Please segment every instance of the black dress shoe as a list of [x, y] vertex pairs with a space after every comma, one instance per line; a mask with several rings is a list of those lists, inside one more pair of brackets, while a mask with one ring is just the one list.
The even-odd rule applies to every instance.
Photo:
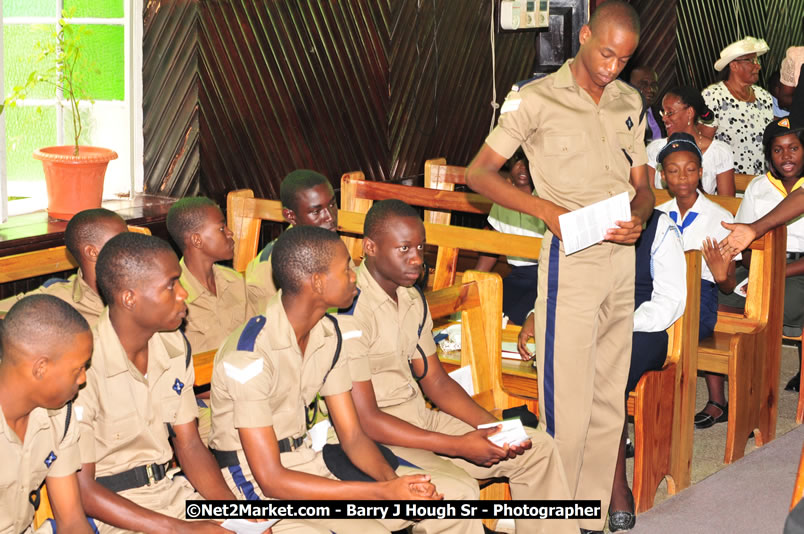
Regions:
[[[614, 511], [609, 510], [608, 524], [610, 532], [629, 530], [634, 528], [636, 519], [634, 511]], [[634, 509], [634, 500], [632, 492], [629, 487], [629, 495], [632, 510]]]
[[603, 534], [603, 531], [601, 530], [592, 530], [580, 528], [580, 534]]
[[710, 427], [717, 423], [728, 421], [728, 402], [725, 406], [710, 400], [706, 405], [713, 405], [721, 410], [721, 414], [716, 417], [709, 414], [702, 410], [695, 415], [694, 422], [696, 429], [705, 429]]
[[799, 392], [800, 386], [800, 372], [793, 377], [789, 380], [784, 389], [787, 391]]
[[625, 449], [625, 457], [628, 458], [633, 458], [635, 455], [635, 447], [633, 442], [629, 439], [627, 439]]

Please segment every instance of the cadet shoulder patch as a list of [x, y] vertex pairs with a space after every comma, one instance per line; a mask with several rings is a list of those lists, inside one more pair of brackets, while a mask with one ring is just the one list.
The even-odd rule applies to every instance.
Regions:
[[358, 292], [353, 301], [352, 305], [348, 308], [339, 309], [337, 313], [340, 315], [354, 315], [354, 314], [361, 292], [358, 288]]
[[546, 76], [546, 73], [539, 73], [530, 78], [525, 80], [519, 81], [513, 84], [511, 90], [517, 92], [527, 85], [533, 82]]
[[237, 351], [248, 351], [250, 352], [254, 350], [256, 339], [266, 323], [266, 318], [261, 315], [251, 318], [243, 329], [238, 340], [237, 347]]
[[269, 261], [272, 250], [276, 242], [276, 239], [267, 244], [264, 248], [260, 253], [259, 258], [259, 262]]
[[61, 278], [50, 278], [42, 284], [42, 288], [47, 288], [57, 283], [67, 283], [70, 281], [69, 280]]

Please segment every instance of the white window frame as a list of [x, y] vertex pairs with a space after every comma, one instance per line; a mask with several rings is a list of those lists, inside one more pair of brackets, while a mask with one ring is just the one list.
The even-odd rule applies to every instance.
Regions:
[[[142, 97], [143, 90], [142, 73], [143, 39], [143, 0], [124, 0], [124, 16], [119, 18], [76, 17], [70, 20], [72, 24], [119, 25], [124, 28], [124, 94], [123, 105], [128, 108], [129, 122], [130, 179], [129, 188], [131, 196], [143, 192], [144, 182], [144, 157]], [[5, 222], [9, 215], [40, 209], [46, 204], [41, 198], [30, 203], [31, 209], [23, 206], [9, 208], [6, 164], [5, 119], [4, 114], [0, 114], [0, 223]], [[55, 107], [57, 124], [56, 131], [58, 144], [64, 144], [64, 118], [63, 107], [58, 104], [59, 93], [55, 99], [28, 99], [18, 102], [18, 106], [44, 106]], [[57, 24], [59, 17], [2, 17], [2, 1], [0, 0], [0, 14], [3, 24]], [[0, 27], [0, 72], [3, 72], [3, 33]], [[63, 0], [54, 0], [58, 14], [63, 10]], [[4, 75], [0, 80], [0, 95], [5, 95], [3, 81]]]

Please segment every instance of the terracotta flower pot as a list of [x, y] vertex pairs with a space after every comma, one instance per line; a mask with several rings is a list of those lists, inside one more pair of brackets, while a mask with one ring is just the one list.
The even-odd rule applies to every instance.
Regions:
[[48, 196], [48, 213], [50, 217], [67, 220], [82, 210], [101, 207], [104, 179], [108, 162], [118, 157], [117, 152], [105, 148], [89, 146], [79, 146], [79, 156], [73, 156], [74, 146], [56, 146], [41, 148], [34, 151], [33, 157], [43, 162]]

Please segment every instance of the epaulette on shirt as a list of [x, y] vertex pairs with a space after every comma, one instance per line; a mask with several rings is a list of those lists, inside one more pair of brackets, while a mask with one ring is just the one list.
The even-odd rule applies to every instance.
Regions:
[[354, 315], [355, 310], [358, 302], [358, 297], [359, 299], [362, 290], [358, 289], [358, 292], [353, 301], [352, 305], [348, 308], [339, 309], [337, 313], [340, 315]]
[[511, 90], [517, 92], [521, 90], [525, 86], [533, 82], [546, 76], [546, 73], [538, 73], [531, 78], [514, 83]]
[[47, 280], [42, 284], [42, 288], [47, 288], [57, 283], [67, 283], [70, 281], [62, 278], [51, 278]]
[[275, 239], [274, 241], [272, 241], [268, 244], [266, 246], [260, 254], [259, 258], [259, 262], [264, 262], [269, 260], [273, 247], [276, 241]]
[[266, 318], [261, 315], [251, 318], [243, 329], [238, 340], [237, 347], [237, 351], [248, 351], [250, 352], [254, 350], [256, 339], [266, 323]]

